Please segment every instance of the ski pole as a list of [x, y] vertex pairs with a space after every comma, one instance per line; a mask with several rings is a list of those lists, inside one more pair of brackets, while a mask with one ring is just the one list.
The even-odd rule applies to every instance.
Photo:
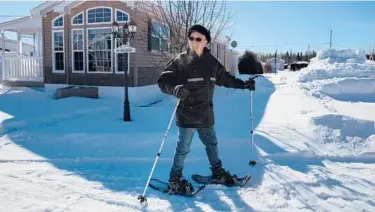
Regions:
[[[253, 128], [253, 91], [251, 91], [250, 94], [250, 113], [251, 129], [251, 157], [253, 157], [253, 145], [254, 147], [253, 136], [254, 133]], [[254, 166], [256, 165], [256, 161], [254, 160], [250, 160], [249, 165]]]
[[[251, 156], [253, 159], [253, 154], [254, 140], [253, 136], [254, 132], [253, 119], [253, 90], [251, 90], [250, 93], [250, 116], [251, 132], [250, 130], [251, 134]], [[249, 165], [254, 166], [256, 165], [256, 161], [254, 160], [250, 160], [249, 163]], [[258, 77], [260, 76], [258, 75], [255, 76], [249, 79], [253, 80]]]
[[172, 122], [178, 107], [180, 100], [179, 98], [176, 104], [171, 118], [168, 125], [167, 129], [165, 133], [161, 144], [155, 160], [152, 168], [145, 187], [142, 195], [138, 196], [138, 200], [140, 200], [140, 203], [147, 201], [147, 199], [145, 196], [146, 192], [152, 176], [154, 170], [156, 166], [158, 160], [161, 154], [162, 149], [168, 133], [170, 129]]

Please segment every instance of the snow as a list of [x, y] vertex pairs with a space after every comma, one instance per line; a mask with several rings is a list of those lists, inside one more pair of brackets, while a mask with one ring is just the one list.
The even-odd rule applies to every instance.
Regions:
[[[375, 211], [375, 114], [374, 63], [362, 60], [360, 51], [327, 49], [320, 52], [310, 65], [298, 72], [282, 72], [266, 74], [256, 79], [256, 90], [253, 97], [254, 107], [254, 154], [251, 153], [250, 134], [250, 95], [248, 91], [216, 87], [214, 104], [219, 153], [225, 167], [237, 175], [252, 174], [252, 179], [244, 188], [228, 188], [216, 185], [208, 186], [194, 198], [164, 195], [149, 188], [146, 193], [147, 204], [141, 205], [136, 198], [142, 193], [176, 103], [176, 98], [162, 94], [156, 85], [129, 89], [132, 122], [122, 122], [124, 88], [99, 87], [100, 99], [92, 99], [73, 97], [58, 100], [53, 98], [56, 88], [67, 85], [47, 85], [45, 89], [35, 89], [0, 86], [0, 211], [95, 211], [99, 209], [103, 211]], [[209, 174], [209, 169], [204, 147], [196, 134], [184, 170], [184, 174], [189, 180], [192, 173]], [[167, 181], [177, 137], [177, 127], [173, 124], [168, 134], [153, 177]], [[251, 168], [247, 162], [254, 159], [258, 164]], [[236, 75], [243, 79], [248, 79], [249, 75]]]
[[299, 80], [301, 82], [307, 82], [317, 80], [323, 80], [337, 78], [347, 78], [351, 77], [356, 78], [358, 77], [363, 78], [375, 78], [375, 62], [367, 60], [365, 54], [357, 50], [355, 51], [350, 49], [348, 50], [341, 50], [329, 49], [327, 50], [322, 50], [318, 52], [317, 57], [311, 59], [310, 64], [305, 68], [301, 69], [301, 73]]

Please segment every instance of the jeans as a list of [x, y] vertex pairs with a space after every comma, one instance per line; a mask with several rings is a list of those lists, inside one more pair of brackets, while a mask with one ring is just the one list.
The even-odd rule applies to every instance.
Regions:
[[176, 149], [174, 156], [173, 163], [170, 173], [170, 178], [181, 177], [184, 165], [185, 158], [190, 151], [191, 144], [195, 131], [197, 131], [200, 139], [205, 146], [206, 153], [210, 164], [211, 165], [211, 169], [215, 170], [221, 168], [222, 164], [218, 156], [218, 150], [216, 134], [214, 127], [213, 126], [208, 128], [183, 128], [179, 127], [179, 132]]

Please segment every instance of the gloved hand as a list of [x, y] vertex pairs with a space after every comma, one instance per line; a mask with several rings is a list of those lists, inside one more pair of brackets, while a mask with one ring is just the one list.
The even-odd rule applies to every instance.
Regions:
[[250, 79], [246, 81], [245, 81], [244, 85], [244, 89], [248, 89], [252, 91], [255, 91], [255, 83], [254, 79]]
[[173, 91], [173, 95], [174, 95], [178, 98], [182, 100], [185, 100], [188, 96], [190, 92], [188, 89], [187, 89], [182, 85], [178, 85], [174, 87]]

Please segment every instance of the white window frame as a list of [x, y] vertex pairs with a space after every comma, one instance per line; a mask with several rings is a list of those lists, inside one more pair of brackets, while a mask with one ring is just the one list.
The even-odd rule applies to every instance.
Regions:
[[[165, 53], [169, 51], [162, 51], [161, 46], [161, 36], [158, 36], [159, 44], [160, 49], [158, 50], [152, 49], [152, 46], [151, 48], [151, 52], [163, 52]], [[151, 31], [152, 29], [153, 31], [153, 26], [154, 22], [156, 24], [167, 26], [169, 28], [167, 24], [158, 22], [156, 21], [151, 21]], [[169, 43], [171, 38], [170, 37], [170, 30], [168, 33], [168, 40], [167, 38], [168, 44], [168, 49], [170, 49], [170, 47]], [[156, 37], [152, 35], [152, 31], [151, 32], [151, 36], [149, 37]]]
[[[111, 24], [113, 21], [113, 9], [112, 7], [104, 6], [96, 6], [98, 7], [94, 7], [86, 9], [86, 25], [94, 25], [107, 24]], [[88, 21], [88, 17], [89, 11], [94, 9], [98, 9], [99, 8], [103, 8], [110, 9], [111, 13], [111, 20], [108, 22], [90, 23]]]
[[[65, 52], [65, 37], [64, 30], [62, 29], [58, 30], [52, 30], [52, 62], [52, 72], [55, 73], [65, 73], [65, 69], [67, 64], [65, 63], [65, 59], [63, 60], [64, 64], [64, 69], [62, 70], [56, 70], [55, 67], [55, 53], [63, 53], [63, 57], [64, 59], [66, 55]], [[55, 38], [54, 33], [57, 32], [62, 32], [63, 36], [63, 50], [61, 51], [55, 51], [54, 46], [55, 45], [54, 38]]]
[[[77, 14], [71, 18], [71, 25], [74, 26], [80, 26], [84, 25], [85, 21], [85, 16], [83, 11]], [[79, 16], [80, 15], [82, 15], [82, 23], [80, 24], [74, 24], [73, 21], [75, 18]]]
[[[120, 9], [115, 8], [115, 13], [113, 15], [115, 19], [116, 22], [119, 23], [128, 23], [130, 19], [130, 14]], [[127, 15], [128, 17], [128, 21], [118, 21], [117, 18], [117, 11], [121, 12]]]
[[[64, 14], [62, 14], [58, 16], [53, 19], [52, 18], [51, 25], [52, 29], [59, 29], [64, 28], [65, 23], [64, 18]], [[63, 26], [54, 26], [54, 23], [57, 19], [61, 18], [62, 16], [62, 20]]]
[[85, 37], [86, 41], [86, 46], [85, 51], [87, 69], [86, 72], [88, 74], [113, 74], [114, 55], [113, 46], [113, 35], [111, 32], [111, 63], [110, 72], [90, 72], [89, 69], [89, 58], [88, 41], [89, 43], [88, 34], [89, 34], [88, 31], [94, 29], [112, 29], [109, 27], [93, 27], [89, 28], [86, 28], [86, 33]]
[[[85, 33], [83, 28], [75, 28], [77, 29], [72, 29], [71, 34], [71, 45], [72, 55], [71, 59], [72, 65], [72, 73], [84, 73], [86, 69], [85, 56]], [[82, 50], [74, 50], [74, 43], [73, 38], [74, 40], [73, 32], [75, 31], [82, 31], [83, 37], [83, 44], [82, 42], [83, 47]], [[83, 70], [79, 70], [77, 72], [74, 68], [74, 53], [77, 52], [83, 52]]]
[[[115, 13], [113, 15], [115, 19], [116, 22], [121, 24], [128, 23], [129, 23], [131, 18], [130, 15], [130, 14], [123, 10], [116, 8], [115, 9]], [[122, 71], [118, 71], [118, 55], [120, 54], [114, 53], [115, 72], [115, 74], [124, 74], [125, 72], [126, 71], [120, 72]], [[127, 15], [128, 17], [128, 21], [118, 21], [117, 18], [117, 13], [118, 11], [123, 13]], [[130, 71], [128, 68], [131, 66], [129, 66], [130, 60], [130, 56], [128, 52], [127, 59], [127, 64], [128, 69], [127, 73], [131, 72]], [[117, 47], [117, 38], [114, 43], [115, 43], [114, 49], [115, 48]], [[119, 29], [122, 30], [122, 28]]]

